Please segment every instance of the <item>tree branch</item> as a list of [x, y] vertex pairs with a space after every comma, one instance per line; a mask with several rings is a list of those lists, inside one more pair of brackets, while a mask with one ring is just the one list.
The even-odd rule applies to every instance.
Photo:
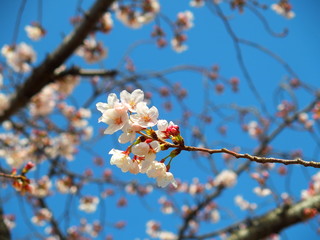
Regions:
[[1, 205], [0, 206], [0, 240], [9, 240], [11, 239], [11, 235], [9, 230], [4, 221], [3, 211]]
[[35, 68], [30, 76], [26, 80], [22, 86], [18, 89], [16, 93], [12, 98], [9, 106], [3, 113], [0, 117], [0, 123], [10, 118], [14, 114], [26, 105], [34, 95], [41, 91], [42, 88], [48, 84], [53, 80], [53, 73], [56, 68], [63, 64], [82, 43], [89, 33], [93, 31], [97, 22], [115, 0], [97, 0], [90, 10], [86, 14], [82, 21], [76, 28], [73, 32], [68, 35], [58, 47], [57, 49], [47, 56], [47, 57], [39, 66]]
[[317, 210], [318, 213], [320, 209], [320, 194], [319, 194], [293, 205], [285, 205], [281, 207], [271, 211], [265, 215], [255, 218], [250, 221], [251, 225], [244, 229], [241, 229], [233, 233], [227, 240], [246, 240], [261, 239], [270, 235], [274, 233], [279, 233], [284, 229], [294, 224], [308, 220], [308, 219], [313, 216], [309, 216], [306, 210], [311, 209]]

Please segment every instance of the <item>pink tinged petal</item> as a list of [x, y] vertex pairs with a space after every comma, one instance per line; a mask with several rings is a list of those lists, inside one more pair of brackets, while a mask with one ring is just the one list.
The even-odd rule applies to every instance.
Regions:
[[177, 184], [174, 178], [172, 173], [168, 172], [164, 172], [166, 173], [163, 175], [161, 175], [156, 178], [157, 184], [158, 186], [163, 188], [169, 185], [171, 183], [175, 188], [177, 185]]
[[147, 154], [148, 154], [150, 148], [148, 144], [144, 142], [140, 142], [142, 143], [137, 144], [132, 147], [132, 153], [139, 156], [143, 156]]
[[120, 111], [113, 109], [109, 109], [103, 113], [103, 116], [98, 120], [104, 122], [110, 126], [105, 130], [104, 134], [112, 134], [117, 131], [123, 128], [123, 127], [128, 121], [128, 116], [126, 112], [127, 111]]
[[153, 161], [151, 165], [150, 166], [150, 167], [147, 172], [146, 171], [148, 177], [153, 178], [157, 178], [159, 176], [164, 175], [166, 171], [166, 167], [164, 163], [160, 163], [160, 162]]
[[99, 102], [96, 104], [97, 110], [98, 110], [102, 113], [108, 109], [108, 104], [107, 103]]
[[122, 103], [126, 105], [128, 109], [132, 112], [136, 112], [136, 107], [138, 103], [143, 101], [144, 98], [144, 94], [142, 90], [139, 89], [135, 89], [131, 94], [129, 93], [125, 90], [120, 93], [120, 98]]
[[139, 164], [137, 162], [133, 162], [130, 166], [129, 172], [133, 174], [138, 174], [140, 171]]
[[149, 169], [153, 162], [153, 160], [145, 159], [140, 163], [140, 173], [146, 173]]

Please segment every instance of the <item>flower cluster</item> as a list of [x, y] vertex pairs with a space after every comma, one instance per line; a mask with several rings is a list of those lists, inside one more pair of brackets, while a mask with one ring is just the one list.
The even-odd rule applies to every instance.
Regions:
[[119, 4], [117, 3], [113, 4], [113, 9], [116, 13], [116, 17], [125, 25], [131, 28], [139, 28], [148, 23], [152, 21], [160, 11], [160, 5], [157, 0], [142, 0], [140, 7], [139, 5], [139, 10], [135, 9], [129, 5]]
[[84, 58], [87, 63], [94, 63], [99, 61], [103, 59], [107, 56], [107, 49], [103, 46], [102, 42], [98, 42], [94, 37], [89, 37], [88, 39], [84, 40], [84, 43], [77, 49], [76, 54], [79, 56]]
[[194, 26], [193, 21], [194, 17], [192, 12], [188, 11], [183, 11], [185, 12], [179, 12], [177, 15], [177, 19], [175, 23], [177, 29], [176, 33], [174, 37], [171, 41], [172, 48], [177, 52], [180, 53], [188, 49], [187, 45], [183, 44], [186, 42], [187, 38], [187, 37], [183, 32], [188, 30], [192, 28]]
[[[176, 185], [172, 172], [169, 172], [171, 160], [180, 153], [177, 149], [173, 150], [167, 157], [160, 161], [156, 161], [156, 153], [164, 149], [165, 139], [170, 139], [176, 144], [183, 144], [183, 140], [180, 134], [179, 127], [172, 122], [169, 123], [165, 120], [158, 120], [159, 115], [158, 110], [155, 106], [149, 108], [144, 100], [144, 92], [138, 89], [130, 93], [125, 90], [120, 93], [120, 99], [113, 93], [109, 94], [107, 103], [97, 102], [97, 108], [102, 114], [98, 122], [103, 122], [109, 125], [104, 132], [106, 134], [112, 134], [121, 129], [122, 133], [117, 140], [122, 144], [130, 142], [131, 144], [125, 151], [113, 149], [109, 152], [112, 155], [110, 163], [117, 166], [124, 172], [129, 172], [134, 174], [145, 173], [148, 177], [156, 179], [158, 186], [165, 187], [170, 183]], [[166, 166], [165, 161], [169, 157], [171, 158], [169, 163]], [[157, 125], [158, 130], [156, 131], [151, 128]], [[139, 133], [139, 137], [135, 136]], [[133, 157], [129, 156], [133, 153]]]
[[9, 66], [13, 68], [14, 71], [21, 73], [25, 73], [30, 71], [31, 70], [31, 66], [30, 64], [36, 61], [36, 54], [32, 47], [23, 42], [19, 44], [11, 46], [8, 45], [4, 45], [1, 50], [2, 55], [5, 57], [7, 62]]

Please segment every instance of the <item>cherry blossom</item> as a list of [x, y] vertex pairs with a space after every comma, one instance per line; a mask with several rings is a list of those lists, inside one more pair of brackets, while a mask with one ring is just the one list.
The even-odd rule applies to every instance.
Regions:
[[290, 4], [285, 0], [281, 0], [279, 3], [270, 5], [272, 10], [273, 10], [280, 15], [281, 15], [287, 18], [287, 19], [291, 19], [295, 17], [295, 13], [291, 10], [292, 8]]
[[104, 112], [101, 118], [99, 118], [99, 122], [103, 122], [109, 125], [107, 129], [103, 132], [106, 134], [112, 134], [117, 131], [123, 128], [128, 122], [129, 118], [127, 112], [123, 110], [111, 109], [109, 109]]
[[111, 17], [111, 15], [108, 11], [107, 13], [105, 13], [102, 17], [100, 21], [101, 25], [100, 30], [104, 33], [108, 33], [112, 30], [113, 26], [113, 21]]
[[35, 216], [33, 216], [31, 220], [35, 225], [42, 226], [47, 222], [45, 221], [49, 221], [51, 219], [52, 215], [52, 214], [49, 210], [45, 208], [43, 208], [39, 209], [36, 213]]
[[171, 184], [175, 187], [177, 186], [176, 183], [176, 182], [172, 173], [170, 172], [165, 172], [156, 177], [156, 181], [158, 186], [163, 188], [169, 185], [170, 184]]
[[150, 108], [148, 108], [145, 102], [139, 102], [136, 107], [137, 114], [133, 115], [129, 118], [142, 127], [146, 128], [155, 126], [157, 123], [159, 112], [158, 114], [158, 109], [154, 106]]
[[190, 2], [190, 6], [195, 7], [200, 7], [204, 6], [205, 2], [204, 0], [191, 0]]
[[194, 26], [193, 21], [194, 17], [192, 12], [190, 11], [186, 11], [184, 12], [179, 12], [177, 16], [177, 20], [176, 23], [178, 27], [182, 30], [188, 30]]
[[97, 42], [95, 38], [94, 37], [90, 37], [84, 41], [83, 45], [78, 48], [76, 52], [77, 55], [84, 58], [88, 63], [93, 63], [97, 62], [101, 60], [107, 56], [107, 49], [103, 46], [101, 42]]
[[12, 46], [4, 45], [1, 50], [2, 55], [5, 57], [7, 62], [9, 66], [13, 68], [14, 71], [21, 73], [25, 73], [30, 71], [31, 69], [30, 63], [32, 63], [36, 61], [36, 54], [32, 47], [23, 42], [19, 44], [14, 46]]
[[32, 23], [31, 25], [27, 25], [25, 28], [25, 30], [28, 36], [31, 40], [37, 41], [41, 39], [45, 34], [46, 32], [43, 28], [39, 23]]
[[144, 98], [144, 94], [142, 90], [140, 89], [135, 89], [131, 94], [129, 93], [125, 90], [120, 93], [120, 98], [122, 103], [127, 107], [129, 111], [134, 112], [136, 112], [136, 107], [138, 103], [142, 102]]
[[133, 143], [132, 142], [136, 139], [136, 132], [137, 132], [143, 129], [141, 126], [133, 122], [129, 121], [122, 127], [124, 128], [120, 129], [124, 132], [119, 136], [118, 141], [123, 144], [129, 142]]
[[178, 52], [176, 53], [181, 53], [187, 50], [188, 48], [188, 46], [183, 43], [186, 41], [186, 36], [181, 34], [177, 34], [171, 41], [171, 45], [174, 51]]
[[80, 201], [79, 209], [87, 213], [91, 213], [95, 212], [99, 203], [99, 198], [94, 196], [85, 196], [81, 198]]
[[108, 153], [113, 155], [112, 156], [110, 162], [111, 165], [115, 165], [123, 171], [121, 172], [128, 172], [132, 166], [133, 164], [132, 160], [131, 159], [127, 154], [120, 150], [114, 149], [112, 149], [112, 150]]
[[237, 177], [236, 173], [230, 170], [224, 170], [219, 173], [219, 174], [215, 179], [215, 183], [217, 186], [221, 185], [226, 187], [230, 187], [234, 186], [237, 182]]

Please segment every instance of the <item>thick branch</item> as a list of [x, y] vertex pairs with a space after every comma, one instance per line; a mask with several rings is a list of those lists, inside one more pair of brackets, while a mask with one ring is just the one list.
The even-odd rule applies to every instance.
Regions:
[[290, 206], [286, 205], [276, 209], [260, 217], [255, 218], [251, 221], [251, 225], [244, 229], [241, 229], [233, 233], [227, 240], [250, 240], [261, 239], [270, 235], [274, 233], [279, 233], [284, 229], [290, 226], [307, 220], [308, 216], [305, 209], [316, 209], [318, 212], [320, 209], [320, 194]]
[[26, 80], [22, 86], [18, 89], [16, 93], [11, 100], [9, 108], [0, 116], [0, 123], [8, 119], [20, 109], [27, 105], [31, 98], [40, 91], [45, 86], [51, 82], [53, 78], [53, 74], [54, 70], [65, 62], [72, 54], [83, 41], [89, 33], [93, 31], [97, 22], [115, 0], [97, 0], [90, 10], [89, 10], [80, 24], [76, 28], [73, 32], [66, 37], [57, 49], [47, 56], [47, 57], [39, 66], [35, 68], [30, 76]]
[[1, 205], [0, 208], [0, 240], [10, 240], [11, 238], [10, 230], [9, 230], [4, 221], [3, 211]]

